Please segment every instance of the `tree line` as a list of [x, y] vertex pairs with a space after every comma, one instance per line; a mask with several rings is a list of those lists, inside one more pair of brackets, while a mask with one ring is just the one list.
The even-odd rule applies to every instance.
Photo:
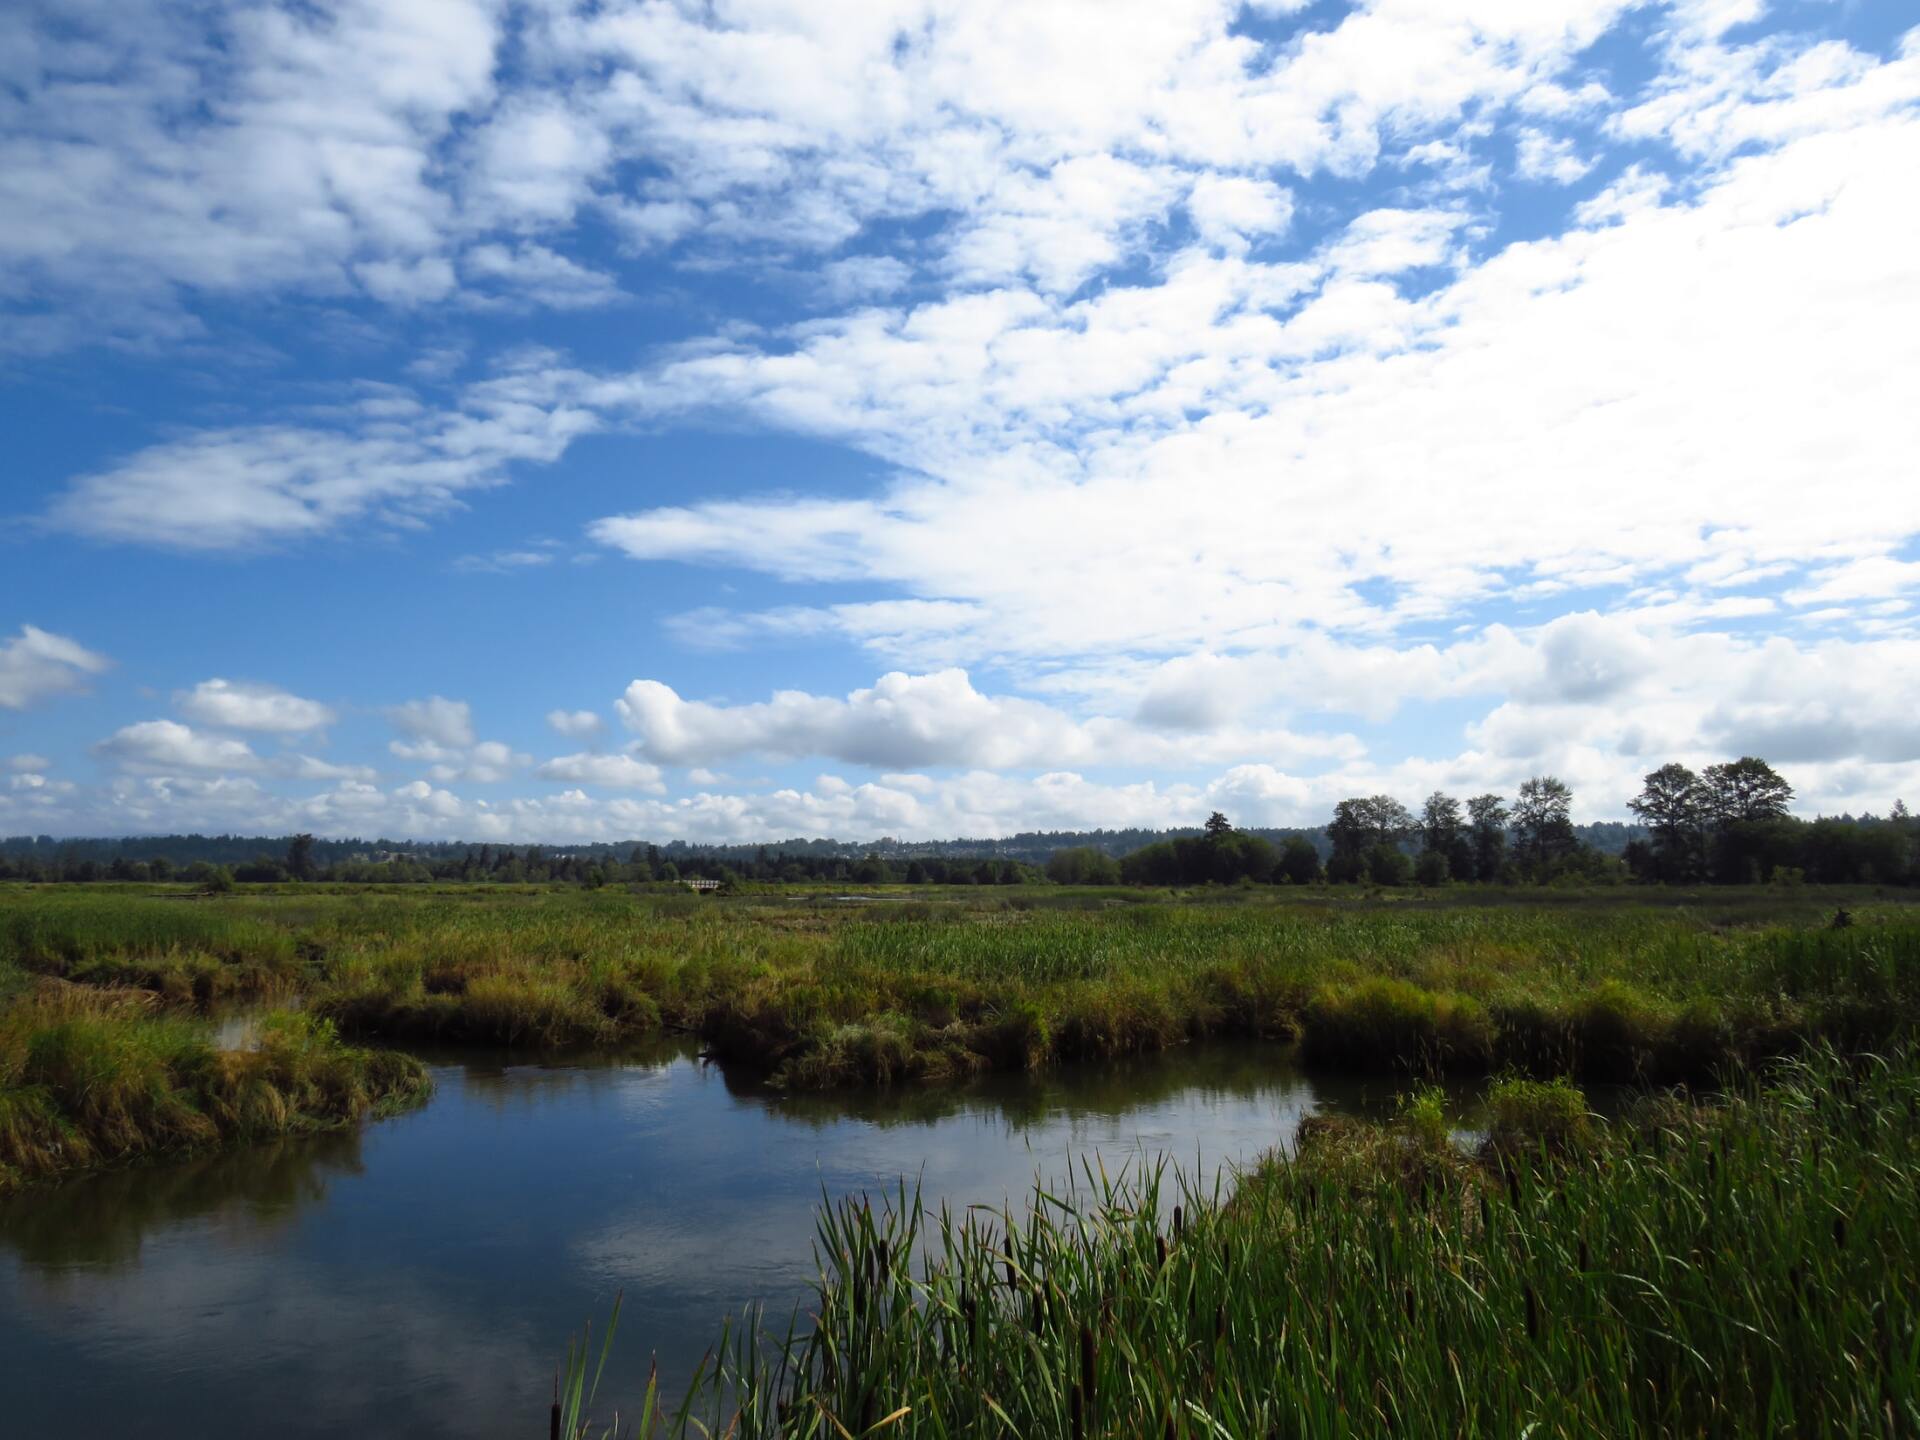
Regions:
[[1063, 884], [1190, 885], [1212, 883], [1354, 884], [1439, 886], [1454, 883], [1545, 884], [1618, 883], [1920, 883], [1920, 826], [1898, 800], [1888, 817], [1798, 819], [1789, 813], [1793, 787], [1763, 759], [1744, 757], [1695, 772], [1675, 763], [1651, 772], [1629, 807], [1646, 829], [1614, 856], [1583, 841], [1571, 818], [1573, 790], [1552, 774], [1528, 778], [1511, 798], [1491, 792], [1462, 799], [1436, 790], [1416, 812], [1385, 794], [1342, 799], [1325, 829], [1327, 853], [1298, 836], [1276, 846], [1214, 814], [1201, 834], [1153, 843], [1116, 859], [1088, 846], [1062, 850], [1047, 863], [1048, 878]]
[[[1218, 812], [1203, 827], [1115, 850], [1154, 832], [1093, 832], [1084, 844], [1056, 845], [1044, 860], [966, 853], [991, 842], [950, 842], [964, 853], [939, 853], [942, 842], [918, 842], [893, 853], [848, 853], [843, 843], [821, 840], [771, 846], [611, 845], [556, 847], [403, 842], [328, 841], [301, 833], [264, 848], [261, 841], [229, 836], [59, 842], [44, 836], [0, 840], [0, 880], [59, 882], [181, 880], [217, 889], [236, 883], [326, 880], [347, 883], [492, 882], [597, 886], [680, 882], [1007, 885], [1048, 881], [1062, 885], [1341, 884], [1400, 885], [1606, 883], [1920, 883], [1920, 826], [1898, 800], [1887, 817], [1799, 819], [1790, 814], [1793, 787], [1764, 760], [1746, 756], [1696, 772], [1672, 763], [1649, 773], [1630, 806], [1638, 832], [1613, 824], [1577, 826], [1571, 821], [1572, 789], [1555, 775], [1532, 776], [1510, 797], [1490, 792], [1462, 799], [1436, 790], [1415, 810], [1385, 794], [1344, 798], [1320, 830], [1258, 832], [1236, 828]], [[1594, 842], [1624, 837], [1617, 852]]]

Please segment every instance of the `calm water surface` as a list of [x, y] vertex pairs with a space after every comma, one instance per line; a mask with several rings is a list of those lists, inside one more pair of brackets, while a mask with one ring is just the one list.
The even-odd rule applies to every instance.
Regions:
[[1020, 1203], [1037, 1175], [1058, 1179], [1076, 1157], [1101, 1155], [1107, 1167], [1163, 1154], [1191, 1171], [1246, 1161], [1291, 1135], [1301, 1115], [1322, 1109], [1382, 1111], [1393, 1087], [1305, 1078], [1276, 1047], [1217, 1047], [1143, 1061], [908, 1094], [788, 1098], [736, 1083], [677, 1047], [614, 1062], [541, 1066], [453, 1060], [434, 1065], [437, 1093], [425, 1108], [362, 1131], [105, 1174], [0, 1202], [0, 1413], [6, 1434], [206, 1435], [523, 1437], [542, 1432], [553, 1370], [570, 1333], [626, 1293], [618, 1350], [602, 1395], [627, 1397], [653, 1351], [667, 1376], [685, 1378], [730, 1311], [763, 1300], [784, 1319], [812, 1274], [810, 1243], [819, 1200], [918, 1180], [927, 1203]]

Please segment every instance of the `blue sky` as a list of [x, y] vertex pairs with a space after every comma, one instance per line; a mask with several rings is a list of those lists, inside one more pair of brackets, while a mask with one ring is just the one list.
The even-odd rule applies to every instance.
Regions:
[[1580, 818], [1618, 817], [1647, 769], [1759, 752], [1779, 764], [1810, 813], [1920, 799], [1920, 259], [1920, 27], [1894, 0], [1382, 0], [1359, 4], [603, 1], [132, 5], [65, 0], [0, 17], [0, 399], [10, 440], [0, 532], [0, 833], [102, 834], [196, 829], [517, 840], [934, 836], [1117, 825], [1318, 823], [1345, 794], [1503, 791], [1542, 771], [1572, 782]]

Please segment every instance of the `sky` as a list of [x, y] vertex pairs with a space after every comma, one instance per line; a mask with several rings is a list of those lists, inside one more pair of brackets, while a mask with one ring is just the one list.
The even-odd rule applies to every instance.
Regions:
[[249, 4], [23, 0], [0, 25], [0, 834], [292, 833], [524, 842], [920, 838], [1119, 826], [1320, 824], [1344, 795], [1506, 792], [1542, 772], [1573, 785], [1576, 819], [1620, 818], [1651, 768], [1760, 754], [1782, 770], [1807, 815], [1920, 803], [1920, 21], [1909, 0], [1140, 0], [368, 0]]

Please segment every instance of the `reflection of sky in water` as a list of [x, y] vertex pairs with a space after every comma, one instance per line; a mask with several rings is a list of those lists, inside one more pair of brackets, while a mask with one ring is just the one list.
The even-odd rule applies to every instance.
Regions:
[[1018, 1202], [1039, 1174], [1058, 1182], [1076, 1157], [1098, 1154], [1109, 1168], [1159, 1153], [1190, 1169], [1244, 1161], [1290, 1136], [1301, 1114], [1317, 1106], [1374, 1107], [1391, 1094], [1305, 1081], [1276, 1049], [1228, 1047], [1028, 1080], [992, 1079], [964, 1089], [843, 1097], [773, 1097], [740, 1086], [678, 1053], [618, 1066], [437, 1065], [438, 1094], [427, 1108], [362, 1132], [108, 1174], [0, 1204], [0, 1410], [13, 1434], [108, 1433], [123, 1437], [227, 1434], [519, 1436], [538, 1426], [565, 1336], [627, 1295], [610, 1395], [623, 1396], [656, 1348], [666, 1377], [683, 1377], [715, 1336], [723, 1313], [760, 1298], [783, 1320], [810, 1277], [815, 1211], [822, 1195], [891, 1191], [904, 1174], [930, 1205]]

